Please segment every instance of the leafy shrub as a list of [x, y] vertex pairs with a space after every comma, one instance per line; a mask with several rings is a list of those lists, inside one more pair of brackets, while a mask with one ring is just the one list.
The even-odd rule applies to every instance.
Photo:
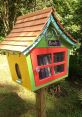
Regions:
[[82, 82], [82, 55], [77, 55], [79, 56], [75, 55], [71, 55], [70, 59], [69, 70], [69, 78], [71, 79], [68, 79], [72, 81], [81, 80]]
[[4, 37], [2, 36], [0, 36], [0, 41], [4, 39]]
[[82, 104], [82, 90], [80, 90], [78, 94], [78, 101], [79, 99], [81, 106]]

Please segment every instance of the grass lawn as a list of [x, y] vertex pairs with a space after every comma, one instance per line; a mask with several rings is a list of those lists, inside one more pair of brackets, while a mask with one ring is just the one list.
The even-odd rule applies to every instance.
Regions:
[[[4, 56], [0, 56], [0, 117], [36, 117], [36, 110], [35, 103], [36, 99], [35, 97], [35, 93], [31, 92], [27, 90], [21, 86], [13, 82], [12, 83], [10, 72], [7, 63], [6, 57]], [[80, 103], [80, 101], [78, 101], [78, 96], [79, 92], [82, 92], [81, 88], [77, 87], [74, 85], [73, 85], [67, 81], [61, 81], [61, 87], [63, 88], [62, 93], [62, 95], [58, 96], [51, 95], [47, 93], [46, 96], [46, 105], [47, 117], [82, 117], [82, 107]]]

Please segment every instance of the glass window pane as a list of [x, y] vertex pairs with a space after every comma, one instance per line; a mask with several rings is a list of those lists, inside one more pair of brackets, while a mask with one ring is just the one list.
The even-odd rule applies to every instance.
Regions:
[[46, 68], [41, 68], [39, 74], [39, 78], [42, 79], [43, 79], [52, 75], [52, 68], [48, 68], [50, 67]]
[[57, 52], [59, 53], [55, 53], [54, 56], [54, 61], [55, 63], [64, 61], [64, 52]]
[[64, 64], [60, 64], [62, 65], [58, 65], [54, 67], [54, 74], [56, 74], [60, 73], [64, 71]]
[[51, 62], [51, 54], [45, 54], [43, 55], [39, 55], [37, 56], [38, 64], [39, 66], [44, 65], [50, 64]]

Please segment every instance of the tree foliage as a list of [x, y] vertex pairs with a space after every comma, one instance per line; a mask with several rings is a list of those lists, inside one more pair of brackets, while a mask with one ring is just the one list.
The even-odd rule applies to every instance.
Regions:
[[0, 36], [2, 37], [3, 36], [4, 37], [5, 36], [10, 32], [14, 25], [16, 20], [17, 16], [22, 15], [29, 12], [30, 11], [34, 8], [35, 8], [35, 0], [1, 0], [0, 3], [0, 33], [1, 31]]

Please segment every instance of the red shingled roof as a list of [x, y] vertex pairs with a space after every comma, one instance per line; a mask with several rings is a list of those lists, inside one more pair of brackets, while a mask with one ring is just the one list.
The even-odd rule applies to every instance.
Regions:
[[[52, 12], [53, 15], [54, 13], [53, 13], [54, 11], [52, 7], [49, 8], [37, 11], [33, 13], [27, 14], [23, 16], [21, 16], [17, 18], [17, 21], [13, 29], [9, 35], [8, 35], [4, 41], [0, 43], [0, 49], [5, 50], [15, 51], [22, 52], [34, 42], [41, 33], [46, 25], [47, 22]], [[60, 27], [65, 33], [68, 37], [72, 39], [75, 43], [77, 42], [72, 36], [65, 32], [63, 27], [62, 26], [60, 22], [56, 17], [55, 14], [54, 16], [57, 22]]]

